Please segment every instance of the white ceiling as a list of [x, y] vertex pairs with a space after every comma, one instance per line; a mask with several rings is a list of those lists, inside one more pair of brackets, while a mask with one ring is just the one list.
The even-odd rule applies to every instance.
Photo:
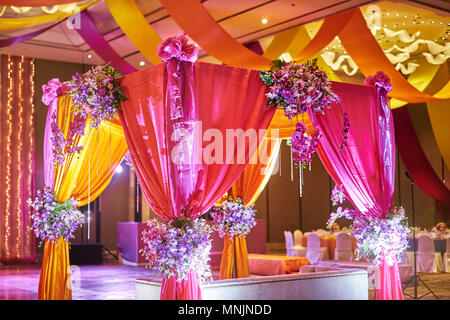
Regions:
[[[316, 0], [312, 1], [292, 0], [205, 0], [203, 4], [220, 25], [236, 39], [242, 43], [260, 39], [267, 38], [276, 33], [296, 26], [319, 20], [333, 14], [376, 2], [383, 10], [383, 5], [390, 10], [394, 10], [398, 7], [406, 10], [426, 12], [433, 16], [444, 17], [446, 25], [436, 26], [435, 31], [444, 32], [448, 27], [450, 7], [450, 1], [434, 0], [424, 0], [380, 2], [371, 0]], [[0, 53], [5, 53], [28, 56], [37, 58], [91, 64], [100, 64], [105, 62], [94, 53], [78, 34], [75, 30], [68, 29], [65, 23], [61, 23], [42, 34], [26, 42], [9, 47], [0, 49]], [[145, 68], [150, 64], [139, 52], [123, 33], [114, 20], [104, 2], [102, 1], [88, 8], [98, 28], [112, 47], [131, 64], [139, 69]], [[162, 39], [183, 32], [162, 6], [158, 0], [135, 0], [148, 21]], [[39, 7], [24, 14], [17, 14], [8, 8], [3, 17], [19, 17], [44, 14]], [[42, 28], [43, 26], [33, 28], [4, 32], [0, 32], [0, 37], [5, 38], [31, 32]], [[260, 23], [262, 18], [269, 19], [267, 24]], [[145, 66], [139, 66], [140, 61], [146, 61]], [[79, 5], [88, 1], [78, 1]], [[201, 56], [208, 53], [200, 52]]]

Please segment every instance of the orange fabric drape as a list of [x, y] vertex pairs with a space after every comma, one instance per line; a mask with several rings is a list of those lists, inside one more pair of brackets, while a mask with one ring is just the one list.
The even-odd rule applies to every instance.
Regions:
[[325, 19], [323, 23], [318, 31], [314, 37], [299, 53], [293, 56], [293, 60], [302, 60], [310, 58], [318, 53], [332, 41], [339, 33], [343, 29], [347, 22], [349, 18], [353, 15], [353, 11], [347, 11], [342, 13], [331, 16]]
[[232, 239], [225, 235], [224, 242], [224, 247], [222, 252], [222, 256], [220, 268], [220, 279], [229, 279], [234, 277], [239, 278], [244, 278], [250, 276], [249, 270], [248, 259], [248, 253], [245, 236], [239, 237], [235, 235]]
[[47, 239], [45, 242], [45, 246], [42, 266], [40, 275], [40, 279], [44, 279], [47, 281], [39, 281], [38, 298], [40, 300], [72, 300], [72, 295], [70, 273], [69, 250], [69, 244], [61, 237], [53, 243]]
[[271, 60], [257, 54], [243, 46], [221, 27], [209, 13], [202, 3], [197, 0], [186, 0], [180, 1], [160, 0], [161, 3], [178, 25], [204, 50], [227, 65], [259, 70], [268, 70], [270, 66]]
[[[292, 134], [295, 130], [295, 126], [297, 119], [290, 120], [284, 116], [284, 111], [281, 109], [277, 109], [267, 130], [267, 135], [269, 139], [286, 139], [290, 138]], [[307, 129], [306, 133], [313, 134], [314, 130], [313, 125], [308, 115], [305, 113], [301, 116], [299, 116], [298, 121], [303, 122]]]
[[224, 246], [223, 248], [220, 269], [220, 279], [228, 279], [233, 278], [234, 260], [234, 243], [233, 239], [226, 235], [224, 238]]

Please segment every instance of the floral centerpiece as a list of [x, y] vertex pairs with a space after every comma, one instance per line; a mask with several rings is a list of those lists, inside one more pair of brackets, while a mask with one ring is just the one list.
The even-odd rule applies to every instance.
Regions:
[[255, 217], [255, 211], [254, 206], [244, 207], [244, 204], [239, 197], [235, 201], [230, 197], [228, 201], [223, 201], [218, 205], [213, 206], [210, 212], [210, 214], [216, 224], [219, 236], [223, 238], [226, 236], [230, 237], [231, 239], [235, 236], [241, 237], [247, 235], [256, 224]]
[[56, 78], [50, 80], [43, 88], [42, 102], [49, 106], [55, 106], [59, 97], [71, 97], [73, 110], [71, 119], [65, 122], [68, 126], [67, 137], [64, 136], [64, 128], [60, 128], [58, 124], [56, 114], [53, 115], [51, 126], [52, 131], [51, 142], [52, 140], [53, 159], [56, 165], [62, 165], [67, 154], [81, 151], [83, 146], [78, 145], [76, 138], [83, 135], [85, 130], [87, 116], [90, 115], [93, 120], [92, 127], [97, 128], [102, 120], [112, 120], [115, 115], [117, 109], [120, 109], [120, 101], [125, 101], [127, 99], [120, 87], [117, 80], [122, 74], [113, 68], [108, 64], [100, 66], [96, 66], [87, 72], [83, 74], [76, 73], [69, 82], [61, 82]]
[[[336, 219], [343, 217], [353, 221], [351, 228], [352, 234], [357, 239], [357, 247], [355, 252], [357, 260], [365, 260], [377, 266], [381, 263], [381, 258], [384, 251], [389, 264], [394, 256], [399, 260], [407, 247], [407, 238], [410, 231], [403, 207], [396, 207], [386, 214], [385, 218], [376, 218], [362, 213], [357, 210], [339, 207], [336, 212], [331, 213], [330, 218], [327, 223], [328, 228], [332, 226]], [[336, 194], [342, 191], [342, 186], [340, 186], [341, 191], [336, 191]]]
[[443, 232], [447, 231], [447, 225], [443, 222], [439, 222], [434, 228], [434, 230], [439, 232]]
[[61, 237], [66, 241], [74, 237], [73, 233], [75, 232], [79, 225], [83, 223], [85, 216], [77, 209], [77, 200], [72, 198], [62, 203], [55, 200], [54, 193], [50, 188], [45, 187], [37, 191], [37, 196], [33, 202], [30, 198], [27, 203], [34, 209], [34, 211], [31, 217], [33, 222], [32, 227], [37, 237], [43, 241], [47, 239], [54, 243]]
[[177, 276], [177, 282], [187, 278], [187, 274], [192, 271], [196, 271], [200, 282], [208, 281], [212, 279], [210, 268], [208, 263], [211, 246], [211, 241], [209, 237], [213, 229], [208, 225], [204, 219], [198, 218], [194, 220], [177, 218], [169, 222], [160, 222], [156, 219], [152, 219], [147, 222], [147, 227], [142, 234], [142, 239], [144, 242], [144, 249], [139, 250], [148, 262], [148, 266], [151, 271], [167, 279], [173, 276]]
[[[297, 118], [296, 129], [291, 138], [291, 145], [292, 151], [295, 156], [294, 160], [303, 167], [312, 161], [312, 157], [317, 149], [321, 135], [321, 132], [316, 128], [314, 136], [307, 134], [305, 124], [298, 122], [298, 116], [302, 116], [304, 112], [311, 111], [312, 116], [317, 112], [324, 113], [325, 108], [330, 108], [333, 103], [339, 103], [341, 99], [331, 90], [331, 82], [324, 71], [320, 70], [317, 64], [317, 58], [304, 64], [297, 65], [293, 62], [286, 62], [282, 60], [276, 60], [272, 62], [269, 71], [261, 71], [260, 75], [263, 83], [269, 86], [269, 91], [266, 95], [268, 98], [267, 105], [270, 107], [278, 107], [284, 110], [285, 116], [289, 119]], [[350, 124], [347, 114], [343, 113], [344, 124], [343, 127], [343, 140], [339, 149], [345, 148]]]

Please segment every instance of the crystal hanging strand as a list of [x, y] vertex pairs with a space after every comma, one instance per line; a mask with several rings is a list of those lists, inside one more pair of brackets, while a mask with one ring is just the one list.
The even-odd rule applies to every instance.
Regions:
[[111, 170], [111, 156], [112, 158], [111, 154], [112, 146], [111, 148], [112, 140], [111, 124], [111, 122], [109, 122], [109, 136], [110, 142], [109, 149], [110, 157], [109, 162], [110, 162], [109, 166]]
[[[293, 173], [293, 161], [292, 144], [292, 138], [291, 138], [290, 155], [290, 160], [291, 164], [290, 162], [291, 172], [291, 182], [295, 181], [294, 180]], [[292, 127], [292, 118], [291, 120], [291, 129]]]
[[91, 169], [90, 165], [91, 163], [90, 150], [90, 145], [89, 143], [88, 152], [88, 223], [87, 238], [89, 241], [90, 237], [90, 198], [90, 181], [91, 183], [90, 174]]
[[97, 156], [96, 161], [96, 172], [98, 177], [98, 151], [99, 139], [99, 135], [98, 128], [96, 134], [97, 139], [96, 152], [97, 153], [96, 158]]
[[300, 163], [299, 168], [299, 191], [300, 197], [302, 197], [302, 193], [303, 177], [303, 168], [302, 163]]
[[[280, 175], [281, 177], [282, 161], [281, 163], [282, 159], [281, 147], [280, 145], [279, 154], [279, 169]], [[279, 116], [278, 115], [279, 121], [279, 133], [281, 129], [281, 116], [280, 112], [278, 112]], [[279, 108], [278, 111], [280, 110]]]

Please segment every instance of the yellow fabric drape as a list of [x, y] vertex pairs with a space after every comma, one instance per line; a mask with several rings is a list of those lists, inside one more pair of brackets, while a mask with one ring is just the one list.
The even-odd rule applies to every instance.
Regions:
[[70, 273], [69, 250], [69, 245], [61, 236], [54, 244], [46, 238], [45, 246], [38, 291], [38, 300], [72, 300], [72, 295]]
[[[21, 18], [0, 18], [0, 31], [11, 30], [15, 30], [32, 27], [61, 20], [70, 16], [78, 12], [75, 11], [63, 12], [58, 11], [57, 13], [51, 14], [42, 15], [38, 16]], [[81, 11], [89, 7], [98, 2], [98, 0], [96, 0], [87, 3], [79, 7], [80, 11]]]
[[[448, 101], [431, 101], [427, 103], [427, 107], [430, 120], [435, 139], [441, 154], [447, 167], [450, 168], [450, 145], [449, 141], [450, 137], [450, 102]], [[449, 80], [449, 72], [447, 64], [443, 64], [436, 75], [436, 76], [428, 88], [430, 93], [439, 89], [441, 85]]]
[[[439, 69], [440, 65], [433, 65], [428, 63], [422, 59], [419, 66], [414, 73], [413, 73], [408, 77], [407, 81], [416, 88], [420, 91], [424, 91], [428, 86], [435, 76]], [[407, 102], [399, 100], [394, 98], [390, 100], [390, 105], [391, 109], [399, 108], [407, 104]]]
[[239, 197], [246, 207], [253, 205], [264, 188], [275, 167], [277, 156], [280, 149], [281, 139], [272, 140], [264, 138], [258, 146], [257, 150], [241, 175], [232, 186], [231, 195], [235, 201]]
[[136, 47], [149, 61], [155, 65], [160, 64], [161, 61], [157, 53], [157, 47], [162, 41], [158, 34], [154, 30], [146, 20], [142, 13], [137, 6], [134, 0], [105, 0], [105, 3], [116, 21], [122, 30]]
[[296, 39], [299, 29], [300, 28], [293, 28], [276, 34], [273, 38], [269, 45], [264, 52], [263, 56], [271, 60], [275, 60], [279, 58], [281, 54], [285, 53], [290, 46], [292, 42]]
[[[63, 165], [56, 167], [54, 175], [54, 193], [57, 201], [63, 202], [73, 197], [78, 200], [78, 206], [82, 206], [96, 199], [108, 185], [114, 174], [115, 170], [128, 150], [122, 128], [118, 122], [102, 122], [97, 129], [91, 127], [88, 117], [84, 135], [76, 138], [76, 144], [84, 146], [79, 154], [75, 153], [66, 156]], [[71, 289], [67, 285], [70, 281], [69, 258], [68, 243], [61, 237], [55, 245], [46, 240], [39, 284], [39, 299], [49, 300], [58, 299], [71, 299]], [[66, 137], [69, 129], [68, 122], [73, 119], [72, 102], [69, 97], [61, 97], [58, 102], [57, 121], [59, 126]]]
[[[94, 201], [103, 191], [107, 187], [123, 157], [128, 150], [122, 128], [119, 122], [111, 122], [103, 121], [96, 130], [89, 125], [90, 121], [88, 116], [85, 134], [76, 140], [77, 145], [84, 146], [80, 153], [72, 153], [66, 157], [63, 166], [58, 166], [55, 170], [54, 188], [55, 196], [58, 201], [63, 202], [72, 197], [78, 200], [78, 205], [82, 206], [87, 204], [89, 200]], [[58, 123], [66, 137], [68, 131], [67, 118], [71, 117], [71, 98], [61, 98], [58, 111]]]

